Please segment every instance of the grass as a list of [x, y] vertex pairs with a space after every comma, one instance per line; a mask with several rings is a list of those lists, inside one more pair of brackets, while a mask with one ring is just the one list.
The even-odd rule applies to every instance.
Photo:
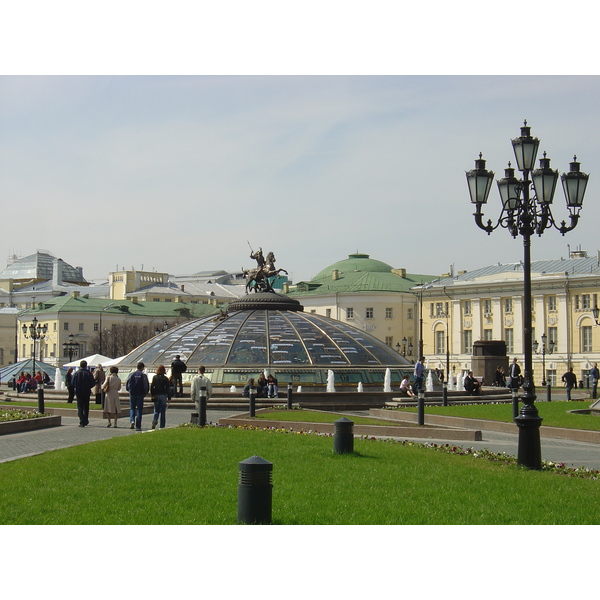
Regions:
[[344, 416], [352, 420], [355, 425], [374, 425], [397, 426], [402, 427], [413, 426], [418, 427], [418, 425], [408, 422], [383, 421], [379, 419], [334, 413], [296, 409], [294, 410], [283, 410], [263, 411], [257, 412], [255, 418], [259, 420], [273, 420], [289, 422], [331, 423], [333, 423]]
[[[556, 402], [535, 402], [540, 416], [544, 419], [541, 425], [555, 427], [591, 430], [600, 430], [600, 417], [591, 415], [572, 414], [567, 411], [579, 409], [585, 409], [589, 407], [589, 402], [572, 401], [570, 402], [562, 401]], [[447, 407], [425, 405], [425, 415], [429, 414], [491, 420], [505, 422], [513, 422], [512, 411], [512, 403], [506, 404], [464, 405], [451, 405]], [[389, 409], [395, 411], [417, 412], [417, 408], [407, 408]]]
[[[0, 402], [0, 406], [12, 407], [16, 406], [25, 407], [38, 407], [38, 401], [28, 400], [23, 401], [20, 399], [15, 399], [14, 401], [8, 402]], [[71, 408], [77, 411], [77, 404], [75, 400], [73, 403], [61, 402], [52, 402], [44, 401], [44, 407], [57, 408]], [[90, 402], [90, 410], [101, 410], [102, 408], [101, 404]]]
[[600, 481], [567, 477], [544, 471], [538, 472], [464, 456], [442, 453], [416, 446], [355, 439], [354, 454], [335, 455], [332, 437], [213, 427], [168, 429], [78, 446], [0, 464], [0, 524], [236, 524], [237, 516], [238, 463], [256, 454], [273, 463], [273, 524], [597, 524], [598, 519], [593, 508], [600, 500]]

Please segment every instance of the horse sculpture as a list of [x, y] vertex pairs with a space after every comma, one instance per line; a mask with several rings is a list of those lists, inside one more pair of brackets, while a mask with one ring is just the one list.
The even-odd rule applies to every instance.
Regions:
[[275, 262], [276, 260], [273, 252], [268, 252], [266, 260], [263, 258], [262, 247], [256, 252], [251, 252], [250, 257], [257, 261], [257, 267], [253, 269], [247, 270], [242, 269], [243, 273], [246, 278], [246, 284], [245, 289], [247, 294], [253, 290], [256, 292], [274, 292], [270, 279], [278, 275], [282, 272], [289, 274], [285, 269], [275, 269]]

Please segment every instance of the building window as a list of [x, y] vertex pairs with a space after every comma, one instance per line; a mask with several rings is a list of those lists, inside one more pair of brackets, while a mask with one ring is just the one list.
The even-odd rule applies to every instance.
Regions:
[[549, 385], [553, 387], [557, 386], [557, 373], [555, 369], [547, 369], [546, 372], [546, 380]]
[[67, 322], [66, 321], [63, 325], [63, 330], [65, 331], [69, 331], [69, 323]]
[[470, 300], [467, 300], [463, 302], [464, 315], [471, 315], [472, 313], [472, 304]]
[[412, 308], [408, 308], [407, 311], [407, 318], [408, 320], [412, 320], [413, 318], [413, 310]]
[[372, 308], [366, 308], [366, 318], [368, 319], [372, 319], [374, 314], [374, 309]]
[[57, 322], [55, 322], [57, 321], [53, 322], [53, 331], [56, 332], [57, 330]]
[[557, 327], [549, 327], [548, 330], [548, 343], [552, 343], [554, 348], [554, 352], [558, 351], [557, 350]]
[[490, 299], [486, 299], [485, 301], [484, 299], [484, 315], [489, 316], [491, 316], [492, 312], [492, 303]]
[[160, 302], [160, 298], [153, 298], [153, 302]]
[[581, 335], [582, 339], [581, 348], [581, 352], [592, 352], [592, 326], [581, 326]]
[[493, 336], [492, 329], [484, 329], [483, 332], [483, 337], [484, 341], [489, 341], [493, 340]]
[[472, 331], [470, 330], [465, 330], [464, 333], [464, 353], [467, 354], [472, 354], [473, 350], [473, 342]]
[[99, 325], [98, 323], [94, 323], [94, 324], [93, 328], [94, 332], [98, 332], [99, 330]]
[[347, 319], [353, 319], [354, 317], [354, 309], [352, 308], [347, 308], [346, 311], [346, 315]]
[[79, 331], [84, 331], [84, 323], [79, 323]]
[[445, 354], [445, 330], [436, 330], [435, 335], [435, 354]]
[[551, 311], [556, 311], [557, 309], [557, 300], [556, 296], [549, 296], [548, 299], [548, 310]]
[[511, 354], [514, 353], [514, 344], [513, 329], [511, 328], [509, 329], [505, 329], [504, 332], [504, 340], [506, 344], [506, 348], [507, 354]]
[[385, 342], [387, 346], [392, 347], [393, 347], [393, 337], [391, 336], [386, 336], [385, 338]]
[[504, 302], [504, 312], [507, 313], [512, 313], [513, 311], [513, 303], [512, 298], [506, 298]]
[[385, 311], [385, 318], [388, 319], [392, 319], [393, 317], [393, 309], [391, 308], [386, 308]]
[[435, 316], [440, 317], [446, 317], [448, 314], [448, 303], [438, 302], [435, 305]]
[[327, 318], [331, 318], [331, 309], [329, 308], [327, 309], [326, 310], [326, 316]]

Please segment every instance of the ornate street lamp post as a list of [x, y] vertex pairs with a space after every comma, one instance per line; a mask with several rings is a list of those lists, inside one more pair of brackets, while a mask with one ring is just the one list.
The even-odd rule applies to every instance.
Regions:
[[542, 380], [541, 385], [545, 387], [547, 384], [546, 379], [545, 358], [546, 354], [551, 355], [554, 350], [554, 342], [552, 339], [548, 345], [547, 341], [547, 336], [545, 332], [541, 337], [541, 350], [537, 340], [533, 342], [533, 349], [536, 354], [541, 353], [542, 357]]
[[471, 201], [476, 206], [475, 221], [478, 226], [489, 234], [500, 226], [507, 229], [513, 237], [522, 236], [524, 252], [523, 324], [524, 371], [523, 393], [521, 400], [523, 404], [515, 421], [519, 428], [518, 463], [532, 469], [541, 469], [541, 450], [539, 430], [542, 421], [535, 406], [536, 397], [532, 375], [532, 333], [531, 266], [530, 239], [533, 234], [541, 235], [547, 228], [554, 227], [563, 235], [577, 226], [589, 175], [580, 172], [580, 165], [575, 156], [569, 172], [561, 176], [562, 183], [570, 216], [569, 226], [563, 221], [558, 226], [550, 212], [559, 172], [550, 168], [550, 159], [545, 156], [540, 160], [540, 169], [534, 169], [539, 144], [539, 140], [530, 136], [530, 128], [525, 120], [520, 137], [511, 140], [521, 178], [516, 178], [510, 164], [505, 171], [505, 177], [497, 182], [502, 203], [502, 211], [495, 225], [491, 219], [484, 223], [483, 207], [486, 203], [495, 173], [487, 170], [481, 154], [475, 162], [475, 169], [466, 173]]
[[[32, 365], [32, 377], [35, 377], [35, 344], [37, 340], [40, 340], [40, 363], [41, 361], [41, 342], [45, 337], [48, 330], [48, 324], [40, 325], [37, 319], [35, 316], [29, 327], [25, 324], [22, 325], [22, 331], [24, 338], [33, 340]], [[38, 390], [38, 413], [44, 413], [43, 381], [39, 383]]]
[[74, 342], [74, 336], [71, 332], [68, 337], [68, 342], [63, 342], [63, 353], [68, 354], [69, 358], [69, 362], [72, 362], [74, 354], [78, 351], [79, 345]]

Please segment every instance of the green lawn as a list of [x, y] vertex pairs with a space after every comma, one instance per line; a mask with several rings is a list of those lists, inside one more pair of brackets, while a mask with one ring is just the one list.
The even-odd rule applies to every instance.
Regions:
[[333, 423], [344, 416], [352, 420], [354, 424], [361, 425], [374, 425], [397, 426], [405, 427], [408, 426], [419, 426], [415, 424], [404, 422], [383, 421], [379, 419], [336, 413], [293, 409], [295, 410], [278, 410], [260, 411], [256, 412], [255, 418], [259, 420], [273, 420], [291, 422]]
[[335, 455], [331, 437], [239, 429], [182, 427], [86, 444], [0, 464], [0, 524], [236, 524], [237, 516], [238, 463], [256, 454], [273, 463], [273, 523], [284, 524], [598, 524], [595, 507], [600, 500], [600, 481], [567, 477], [544, 471], [533, 471], [466, 456], [445, 453], [412, 445], [355, 439], [355, 455]]
[[[592, 402], [570, 401], [572, 402], [560, 401], [556, 402], [535, 402], [540, 416], [543, 420], [542, 425], [547, 426], [594, 430], [600, 430], [600, 420], [599, 416], [574, 414], [569, 413], [570, 410], [585, 409], [589, 407]], [[509, 422], [513, 422], [512, 411], [512, 403], [504, 404], [469, 405], [431, 406], [425, 405], [425, 414], [431, 414]], [[417, 408], [408, 408], [390, 409], [396, 411], [417, 412]]]

